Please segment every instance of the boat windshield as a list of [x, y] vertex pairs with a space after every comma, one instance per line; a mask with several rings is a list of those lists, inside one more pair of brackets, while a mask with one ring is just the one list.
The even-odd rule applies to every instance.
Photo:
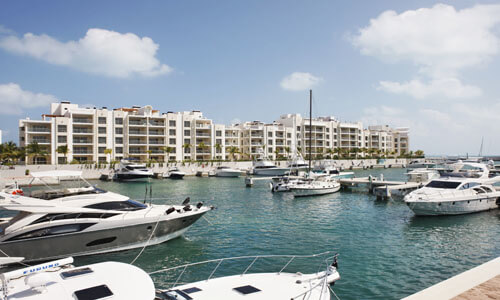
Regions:
[[94, 204], [86, 206], [84, 207], [86, 208], [90, 208], [104, 210], [130, 211], [142, 210], [143, 209], [147, 208], [147, 206], [143, 204], [133, 200], [128, 199], [130, 200], [124, 201], [120, 201], [106, 202]]
[[456, 189], [461, 183], [462, 182], [446, 181], [442, 181], [434, 180], [430, 182], [424, 187], [436, 188], [449, 189]]

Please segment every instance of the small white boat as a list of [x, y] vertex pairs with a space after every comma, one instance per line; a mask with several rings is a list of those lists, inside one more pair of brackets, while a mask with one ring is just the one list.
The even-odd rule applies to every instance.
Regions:
[[[183, 265], [154, 272], [149, 274], [172, 272], [185, 270], [189, 267], [203, 266], [209, 263], [216, 264], [208, 279], [191, 283], [176, 284], [182, 281], [183, 272], [179, 275], [170, 289], [164, 290], [156, 295], [158, 300], [171, 300], [176, 299], [180, 300], [195, 299], [211, 300], [228, 299], [246, 299], [265, 300], [269, 299], [278, 300], [302, 299], [331, 300], [331, 287], [340, 277], [337, 268], [337, 261], [334, 255], [332, 265], [325, 265], [322, 272], [308, 274], [283, 272], [291, 262], [300, 258], [326, 255], [322, 254], [307, 256], [286, 256], [282, 255], [252, 256], [225, 258]], [[258, 259], [269, 259], [271, 258], [289, 258], [288, 262], [277, 272], [269, 273], [247, 273]], [[241, 273], [236, 275], [213, 278], [223, 262], [225, 267], [232, 261], [246, 259], [251, 264]]]
[[147, 168], [145, 164], [135, 162], [127, 159], [120, 160], [119, 169], [115, 171], [115, 179], [121, 181], [145, 181], [149, 180], [149, 178], [153, 177], [153, 172], [151, 169]]
[[335, 167], [329, 166], [318, 170], [314, 170], [310, 175], [311, 178], [327, 175], [331, 177], [336, 179], [343, 178], [353, 178], [354, 176], [354, 172], [350, 172], [350, 171], [346, 172], [342, 171], [342, 172], [337, 168]]
[[295, 185], [290, 187], [290, 191], [293, 193], [294, 197], [298, 197], [313, 196], [329, 194], [334, 193], [339, 191], [341, 186], [336, 180], [329, 176], [321, 176], [316, 178], [308, 183], [300, 184]]
[[177, 168], [171, 168], [167, 173], [163, 175], [163, 178], [176, 179], [183, 179], [183, 178], [186, 174], [186, 173], [181, 171]]
[[303, 177], [295, 176], [283, 176], [279, 177], [273, 177], [269, 185], [272, 192], [288, 192], [290, 191], [290, 187], [293, 186], [306, 183], [307, 179]]
[[253, 162], [253, 166], [251, 172], [251, 174], [258, 176], [283, 176], [289, 173], [291, 169], [290, 168], [286, 168], [278, 167], [275, 165], [270, 161], [266, 159], [259, 159]]
[[142, 299], [153, 300], [155, 296], [155, 288], [151, 277], [141, 269], [132, 265], [116, 262], [104, 262], [76, 267], [72, 265], [74, 259], [70, 257], [20, 269], [0, 274], [2, 285], [0, 292], [0, 299], [45, 300], [62, 300], [73, 299], [78, 300], [109, 299], [132, 300]]
[[[440, 178], [432, 180], [423, 187], [406, 195], [404, 199], [409, 208], [417, 215], [454, 215], [472, 213], [494, 209], [500, 207], [500, 192], [492, 184], [500, 182], [500, 176], [490, 178], [487, 166], [483, 164], [473, 163], [459, 163], [463, 168], [457, 168], [453, 171], [443, 173]], [[449, 177], [442, 177], [444, 173]]]
[[228, 167], [224, 166], [220, 166], [215, 169], [214, 174], [215, 177], [238, 177], [241, 175], [241, 171], [236, 169], [232, 169]]

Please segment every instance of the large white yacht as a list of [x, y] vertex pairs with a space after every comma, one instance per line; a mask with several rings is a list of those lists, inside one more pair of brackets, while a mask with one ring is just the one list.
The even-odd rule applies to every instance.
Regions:
[[[208, 300], [231, 299], [249, 299], [264, 300], [271, 299], [281, 300], [298, 299], [331, 300], [331, 287], [340, 277], [337, 268], [337, 261], [335, 256], [331, 265], [324, 265], [321, 272], [309, 274], [283, 272], [286, 268], [290, 268], [289, 264], [296, 259], [324, 255], [325, 253], [316, 255], [306, 256], [295, 255], [291, 256], [270, 255], [264, 256], [249, 256], [218, 259], [188, 264], [149, 273], [152, 274], [182, 271], [177, 278], [172, 278], [176, 281], [171, 288], [157, 293], [157, 298], [163, 300], [180, 300], [197, 299]], [[208, 278], [200, 281], [189, 283], [183, 283], [182, 275], [187, 268], [205, 266], [210, 263], [215, 266]], [[270, 273], [250, 273], [249, 270], [259, 261], [257, 260], [287, 258], [286, 264], [278, 271]], [[231, 264], [235, 260], [245, 260], [250, 263], [241, 274], [220, 277], [216, 277], [216, 272], [223, 267]]]
[[[3, 198], [0, 202], [0, 208], [17, 212], [16, 216], [0, 219], [0, 248], [5, 256], [22, 256], [27, 261], [44, 260], [70, 256], [86, 255], [124, 250], [158, 244], [180, 236], [197, 220], [212, 208], [204, 206], [202, 202], [190, 206], [188, 197], [181, 205], [158, 205], [141, 203], [119, 194], [106, 191], [92, 186], [81, 178], [80, 187], [31, 191], [30, 196], [14, 195], [5, 191], [0, 193]], [[81, 171], [50, 171], [31, 174], [36, 178], [51, 176], [58, 177], [61, 172], [66, 176], [81, 176]]]
[[124, 159], [120, 161], [118, 170], [115, 171], [115, 179], [121, 181], [146, 181], [154, 175], [151, 169], [147, 168], [145, 164], [135, 162], [127, 159]]
[[287, 167], [286, 168], [280, 167], [278, 167], [273, 163], [267, 159], [263, 158], [259, 158], [253, 162], [253, 166], [251, 172], [253, 175], [262, 176], [283, 176], [289, 173], [291, 169]]
[[453, 215], [471, 213], [498, 208], [500, 204], [500, 191], [493, 184], [500, 182], [500, 176], [494, 177], [490, 177], [488, 168], [485, 164], [473, 163], [464, 163], [460, 162], [453, 165], [453, 170], [441, 173], [441, 177], [437, 179], [433, 179], [423, 187], [406, 195], [404, 199], [409, 208], [417, 215]]
[[72, 265], [73, 259], [72, 257], [31, 266], [0, 274], [1, 285], [0, 292], [0, 300], [65, 300], [69, 299], [80, 300], [114, 299], [127, 300], [155, 300], [155, 286], [150, 276], [140, 268], [128, 264], [117, 262], [104, 262], [76, 267]]
[[226, 166], [218, 166], [214, 171], [214, 176], [217, 177], [238, 177], [241, 175], [241, 171], [239, 170], [230, 168]]
[[293, 193], [294, 197], [316, 196], [334, 193], [339, 191], [341, 186], [340, 183], [330, 176], [319, 176], [308, 182], [295, 185], [289, 187], [290, 191]]

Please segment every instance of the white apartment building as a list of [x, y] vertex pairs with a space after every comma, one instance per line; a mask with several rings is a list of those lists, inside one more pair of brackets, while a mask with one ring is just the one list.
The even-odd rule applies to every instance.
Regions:
[[[105, 108], [84, 108], [69, 102], [51, 103], [50, 114], [41, 115], [43, 120], [19, 119], [19, 146], [27, 146], [35, 142], [49, 155], [26, 156], [26, 163], [54, 164], [76, 161], [81, 162], [85, 161], [102, 162], [127, 158], [134, 158], [144, 161], [151, 159], [159, 162], [168, 161], [201, 160], [240, 158], [254, 158], [262, 154], [273, 159], [292, 156], [298, 151], [307, 155], [311, 144], [312, 157], [325, 156], [339, 148], [350, 153], [353, 149], [374, 148], [386, 152], [401, 154], [409, 152], [409, 128], [398, 128], [394, 129], [387, 126], [370, 126], [365, 130], [361, 122], [353, 123], [341, 122], [333, 117], [325, 117], [313, 118], [311, 131], [309, 127], [310, 120], [298, 114], [283, 114], [278, 121], [271, 123], [256, 121], [230, 125], [214, 124], [212, 120], [205, 118], [200, 111], [161, 113], [148, 105], [141, 107], [111, 109]], [[68, 151], [62, 151], [66, 146]]]

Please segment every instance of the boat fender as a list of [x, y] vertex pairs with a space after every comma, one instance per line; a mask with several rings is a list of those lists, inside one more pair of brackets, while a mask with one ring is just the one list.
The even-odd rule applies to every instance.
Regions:
[[170, 208], [166, 210], [166, 213], [167, 215], [174, 212], [176, 209], [174, 207], [170, 207]]
[[182, 205], [187, 205], [190, 201], [190, 197], [187, 197], [182, 203]]
[[20, 189], [16, 189], [18, 190], [15, 190], [11, 193], [14, 195], [22, 195], [20, 196], [24, 195], [24, 192]]
[[192, 210], [190, 205], [187, 205], [182, 209], [187, 212]]
[[200, 203], [197, 203], [196, 207], [199, 209], [200, 208], [203, 206], [203, 202], [198, 202]]

